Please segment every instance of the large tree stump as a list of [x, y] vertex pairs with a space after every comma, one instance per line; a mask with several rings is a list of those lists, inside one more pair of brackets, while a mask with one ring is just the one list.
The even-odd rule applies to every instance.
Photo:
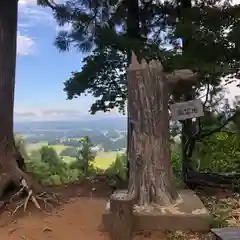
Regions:
[[133, 54], [131, 63], [128, 70], [128, 108], [129, 119], [131, 126], [131, 131], [129, 134], [130, 142], [128, 152], [128, 157], [130, 161], [129, 193], [134, 193], [138, 200], [138, 205], [147, 205], [154, 203], [167, 206], [172, 203], [177, 196], [172, 177], [170, 146], [169, 116], [168, 109], [169, 92], [168, 87], [168, 82], [160, 62], [156, 61], [152, 61], [148, 64], [144, 59], [140, 64], [137, 60], [135, 55]]
[[177, 70], [169, 74], [164, 72], [162, 64], [158, 61], [154, 60], [148, 63], [143, 59], [140, 63], [133, 52], [130, 66], [127, 73], [128, 83], [128, 107], [129, 121], [131, 131], [128, 134], [129, 141], [128, 148], [128, 157], [130, 168], [129, 189], [129, 193], [135, 194], [139, 205], [144, 206], [154, 203], [164, 206], [170, 205], [175, 201], [178, 196], [173, 181], [171, 163], [170, 141], [169, 118], [169, 113], [168, 106], [170, 93], [173, 91], [175, 86], [181, 83], [184, 87], [196, 81], [196, 76], [191, 70], [185, 69]]
[[110, 207], [112, 218], [112, 225], [110, 233], [110, 238], [113, 240], [130, 240], [132, 239], [133, 219], [133, 210], [134, 200], [133, 196], [126, 193], [123, 193], [119, 192], [121, 193], [116, 193], [111, 196], [110, 199]]

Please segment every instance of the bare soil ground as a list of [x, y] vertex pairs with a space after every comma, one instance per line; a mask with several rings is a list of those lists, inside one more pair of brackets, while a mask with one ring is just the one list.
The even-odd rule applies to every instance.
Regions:
[[[58, 240], [67, 240], [65, 239], [77, 240], [81, 239], [88, 240], [105, 240], [109, 239], [107, 233], [103, 233], [101, 230], [101, 218], [105, 207], [105, 203], [112, 191], [108, 184], [101, 179], [94, 181], [86, 181], [80, 184], [56, 187], [51, 189], [54, 192], [60, 194], [63, 200], [61, 204], [50, 213], [45, 213], [39, 212], [30, 205], [27, 213], [23, 213], [21, 209], [16, 215], [11, 216], [10, 212], [11, 208], [3, 213], [0, 220], [0, 239], [9, 240], [41, 240], [45, 239]], [[180, 232], [174, 233], [160, 233], [142, 232], [135, 235], [134, 240], [141, 240], [149, 239], [154, 240], [175, 239], [194, 240], [207, 239], [208, 234], [192, 233], [184, 233]]]

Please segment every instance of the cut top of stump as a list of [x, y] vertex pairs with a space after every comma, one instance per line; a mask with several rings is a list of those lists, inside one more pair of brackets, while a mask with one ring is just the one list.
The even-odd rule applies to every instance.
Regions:
[[145, 59], [140, 60], [142, 61], [140, 62], [139, 62], [135, 53], [133, 52], [132, 51], [132, 55], [130, 64], [128, 70], [138, 70], [148, 68], [146, 67], [153, 68], [157, 69], [162, 72], [163, 71], [163, 67], [160, 61], [156, 60], [154, 60], [150, 61], [149, 65]]
[[[192, 70], [188, 69], [177, 69], [170, 73], [165, 73], [166, 78], [167, 82], [171, 85], [175, 85], [179, 83], [182, 84], [192, 85], [196, 85], [198, 80], [198, 74], [194, 73]], [[145, 59], [143, 59], [139, 62], [135, 53], [133, 51], [130, 64], [128, 70], [129, 71], [133, 70], [133, 71], [146, 69], [148, 68], [152, 69], [156, 69], [159, 73], [164, 73], [164, 71], [163, 66], [159, 60], [151, 60], [148, 64]]]
[[114, 192], [110, 197], [110, 200], [125, 201], [130, 201], [134, 200], [134, 195], [130, 194], [126, 191], [118, 191]]

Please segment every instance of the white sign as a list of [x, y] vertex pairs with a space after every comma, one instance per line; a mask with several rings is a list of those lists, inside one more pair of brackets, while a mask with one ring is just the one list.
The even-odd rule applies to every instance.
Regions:
[[170, 105], [170, 108], [172, 116], [172, 120], [182, 120], [200, 117], [205, 115], [204, 114], [203, 109], [203, 105], [200, 99], [196, 99], [196, 100], [181, 102]]

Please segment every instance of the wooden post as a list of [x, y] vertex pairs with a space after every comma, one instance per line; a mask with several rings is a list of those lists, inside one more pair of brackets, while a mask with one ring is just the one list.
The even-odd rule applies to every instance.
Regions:
[[119, 192], [121, 193], [116, 193], [111, 196], [110, 199], [110, 207], [112, 218], [112, 224], [110, 232], [110, 236], [111, 240], [132, 240], [133, 218], [133, 212], [134, 198], [133, 196], [126, 193], [123, 193]]

